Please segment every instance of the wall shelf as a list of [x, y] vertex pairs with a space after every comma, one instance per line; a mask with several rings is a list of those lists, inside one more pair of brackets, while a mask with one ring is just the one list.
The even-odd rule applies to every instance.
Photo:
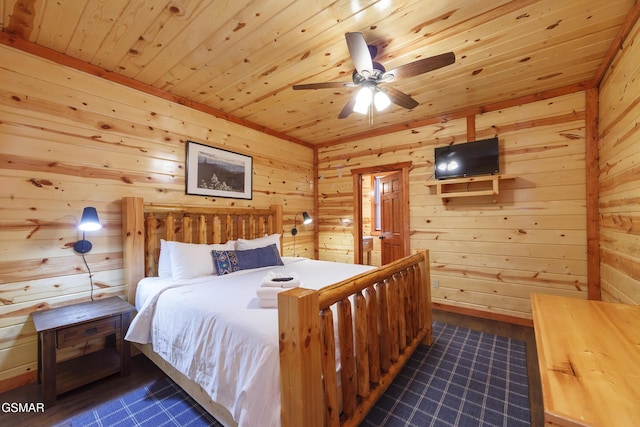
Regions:
[[[499, 194], [499, 180], [516, 179], [516, 175], [499, 174], [493, 175], [479, 176], [430, 181], [426, 182], [428, 187], [436, 186], [436, 194], [443, 199], [478, 196], [492, 196], [495, 204], [495, 196]], [[491, 187], [485, 185], [475, 189], [469, 189], [470, 184], [475, 183], [485, 183], [491, 183]], [[463, 191], [459, 189], [465, 184], [467, 184], [467, 189]]]

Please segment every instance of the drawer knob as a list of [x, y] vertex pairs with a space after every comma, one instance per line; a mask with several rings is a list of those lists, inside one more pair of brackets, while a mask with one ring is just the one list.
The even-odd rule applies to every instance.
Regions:
[[84, 335], [87, 336], [95, 335], [98, 331], [98, 329], [97, 327], [93, 327], [86, 330], [85, 331]]

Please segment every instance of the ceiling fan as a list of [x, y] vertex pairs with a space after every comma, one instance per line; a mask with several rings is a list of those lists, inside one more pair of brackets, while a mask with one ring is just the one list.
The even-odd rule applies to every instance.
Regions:
[[369, 114], [369, 120], [372, 121], [373, 107], [378, 111], [385, 109], [392, 103], [408, 109], [414, 109], [419, 103], [410, 96], [390, 86], [379, 87], [379, 85], [401, 78], [411, 77], [441, 68], [454, 63], [455, 59], [454, 53], [450, 52], [422, 59], [402, 65], [387, 72], [382, 64], [373, 61], [377, 54], [377, 47], [367, 44], [361, 32], [347, 32], [345, 36], [349, 52], [355, 67], [352, 76], [352, 82], [330, 82], [293, 85], [294, 90], [322, 89], [327, 88], [357, 87], [361, 89], [347, 103], [338, 116], [339, 120], [348, 117], [353, 111], [363, 114]]

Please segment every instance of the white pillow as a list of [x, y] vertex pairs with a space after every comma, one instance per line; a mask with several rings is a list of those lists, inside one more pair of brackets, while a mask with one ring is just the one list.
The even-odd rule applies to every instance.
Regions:
[[172, 277], [172, 267], [171, 265], [170, 250], [166, 240], [161, 239], [160, 244], [160, 251], [158, 263], [158, 277], [163, 278], [168, 278]]
[[170, 255], [172, 275], [173, 279], [188, 279], [202, 276], [215, 274], [212, 251], [215, 250], [234, 250], [233, 242], [222, 244], [195, 244], [170, 241], [168, 244]]
[[279, 253], [281, 253], [280, 244], [280, 234], [272, 234], [270, 235], [250, 240], [240, 239], [236, 240], [235, 249], [240, 250], [255, 249], [268, 246], [272, 244], [276, 244]]

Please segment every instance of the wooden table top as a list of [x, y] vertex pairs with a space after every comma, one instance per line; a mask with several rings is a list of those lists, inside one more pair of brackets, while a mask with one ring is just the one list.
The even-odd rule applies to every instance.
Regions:
[[531, 298], [545, 412], [545, 422], [563, 426], [631, 426], [640, 424], [640, 306], [611, 303], [537, 294], [532, 294]]
[[85, 322], [88, 320], [93, 320], [135, 310], [133, 306], [117, 296], [74, 304], [46, 310], [33, 312], [32, 317], [37, 332], [41, 332], [58, 328], [71, 326]]

